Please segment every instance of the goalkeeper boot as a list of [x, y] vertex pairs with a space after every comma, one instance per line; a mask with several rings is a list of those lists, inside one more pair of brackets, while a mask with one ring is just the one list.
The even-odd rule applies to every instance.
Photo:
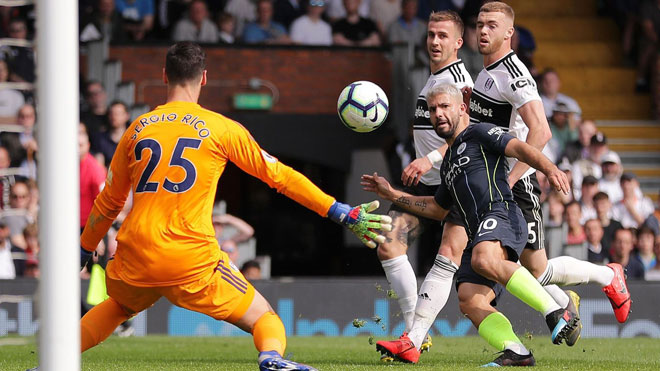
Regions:
[[508, 349], [505, 349], [498, 358], [491, 362], [482, 366], [483, 367], [491, 367], [514, 366], [535, 366], [535, 360], [531, 352], [527, 355], [520, 355]]
[[611, 283], [602, 289], [607, 296], [611, 304], [618, 322], [623, 323], [627, 320], [630, 312], [631, 303], [632, 303], [630, 294], [628, 290], [622, 265], [615, 263], [611, 263], [606, 265], [614, 271], [614, 277]]
[[546, 322], [551, 332], [551, 338], [553, 343], [558, 345], [568, 338], [569, 335], [577, 325], [579, 320], [575, 314], [565, 309], [559, 309], [546, 315]]
[[432, 341], [432, 337], [428, 333], [425, 337], [423, 342], [420, 348], [420, 353], [429, 352], [430, 352], [430, 348], [431, 348], [433, 344]]
[[392, 341], [378, 341], [376, 345], [377, 351], [384, 355], [386, 355], [398, 361], [409, 363], [417, 363], [419, 359], [420, 353], [405, 332], [399, 339]]
[[259, 371], [274, 371], [278, 370], [295, 371], [318, 371], [316, 368], [289, 360], [282, 358], [280, 354], [275, 351], [267, 351], [259, 353]]
[[577, 323], [574, 329], [567, 334], [566, 343], [569, 346], [573, 346], [580, 338], [581, 333], [582, 325], [579, 315], [580, 298], [578, 294], [570, 290], [565, 290], [569, 298], [569, 303], [566, 309], [570, 312], [575, 314], [577, 319]]

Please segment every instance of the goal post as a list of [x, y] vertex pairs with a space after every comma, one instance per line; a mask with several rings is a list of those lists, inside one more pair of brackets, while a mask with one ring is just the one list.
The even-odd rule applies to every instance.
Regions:
[[38, 0], [36, 4], [37, 108], [39, 154], [38, 179], [40, 195], [39, 225], [40, 255], [39, 309], [40, 327], [38, 339], [40, 370], [80, 370], [80, 332], [79, 327], [80, 311], [79, 244], [79, 170], [78, 147], [79, 101], [78, 0]]

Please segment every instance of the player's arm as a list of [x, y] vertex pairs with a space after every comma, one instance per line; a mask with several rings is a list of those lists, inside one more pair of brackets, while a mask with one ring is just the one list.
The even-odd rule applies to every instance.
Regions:
[[544, 173], [553, 187], [558, 191], [568, 194], [570, 187], [568, 179], [565, 173], [557, 168], [541, 151], [525, 142], [523, 142], [513, 137], [506, 145], [504, 152], [506, 156], [517, 158], [519, 163], [523, 162], [539, 170]]
[[365, 191], [376, 193], [380, 197], [390, 201], [410, 212], [420, 216], [438, 220], [443, 220], [448, 213], [448, 210], [440, 206], [436, 201], [434, 196], [414, 196], [402, 191], [393, 188], [385, 178], [381, 177], [375, 173], [372, 175], [363, 174], [361, 178], [361, 184]]
[[[526, 143], [541, 151], [552, 136], [544, 111], [541, 100], [532, 100], [521, 106], [518, 110], [524, 122], [529, 127], [529, 132], [526, 139]], [[524, 174], [530, 168], [529, 164], [517, 162], [511, 170], [509, 176], [509, 185], [512, 187]]]
[[401, 179], [404, 185], [408, 186], [418, 184], [422, 176], [428, 172], [435, 164], [440, 164], [448, 146], [446, 144], [432, 151], [425, 156], [414, 160], [402, 171]]
[[355, 233], [358, 238], [369, 247], [375, 247], [377, 242], [384, 242], [384, 237], [376, 234], [374, 230], [391, 230], [391, 217], [369, 213], [378, 207], [378, 203], [374, 202], [354, 207], [338, 202], [331, 196], [326, 194], [306, 177], [297, 171], [281, 163], [274, 157], [262, 150], [246, 129], [239, 125], [237, 125], [225, 134], [221, 140], [223, 149], [229, 159], [245, 172], [258, 178], [276, 190], [323, 217], [327, 217], [337, 223], [345, 226]]
[[128, 163], [127, 147], [129, 135], [124, 135], [121, 140], [114, 155], [105, 181], [105, 185], [97, 197], [91, 211], [81, 237], [81, 252], [87, 251], [92, 252], [107, 232], [116, 217], [122, 209], [130, 190], [130, 178], [127, 169], [129, 168]]

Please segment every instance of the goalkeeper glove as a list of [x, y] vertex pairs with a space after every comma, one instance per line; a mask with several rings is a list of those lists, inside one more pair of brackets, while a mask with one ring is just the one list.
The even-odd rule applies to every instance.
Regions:
[[85, 249], [81, 246], [80, 249], [80, 265], [81, 263], [80, 269], [82, 270], [91, 258], [93, 254], [93, 252], [90, 252]]
[[328, 218], [339, 224], [343, 225], [350, 229], [365, 245], [371, 248], [375, 248], [377, 244], [385, 242], [385, 237], [374, 232], [374, 230], [392, 231], [392, 220], [389, 216], [369, 213], [379, 207], [379, 201], [373, 201], [354, 207], [347, 204], [336, 202], [332, 205], [328, 212]]

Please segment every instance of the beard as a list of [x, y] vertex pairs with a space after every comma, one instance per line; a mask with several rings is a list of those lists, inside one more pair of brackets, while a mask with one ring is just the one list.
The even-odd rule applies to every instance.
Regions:
[[444, 139], [449, 139], [453, 137], [459, 124], [460, 116], [457, 115], [453, 117], [449, 117], [447, 123], [448, 127], [445, 131], [441, 130], [439, 125], [434, 125], [434, 130], [438, 136]]

